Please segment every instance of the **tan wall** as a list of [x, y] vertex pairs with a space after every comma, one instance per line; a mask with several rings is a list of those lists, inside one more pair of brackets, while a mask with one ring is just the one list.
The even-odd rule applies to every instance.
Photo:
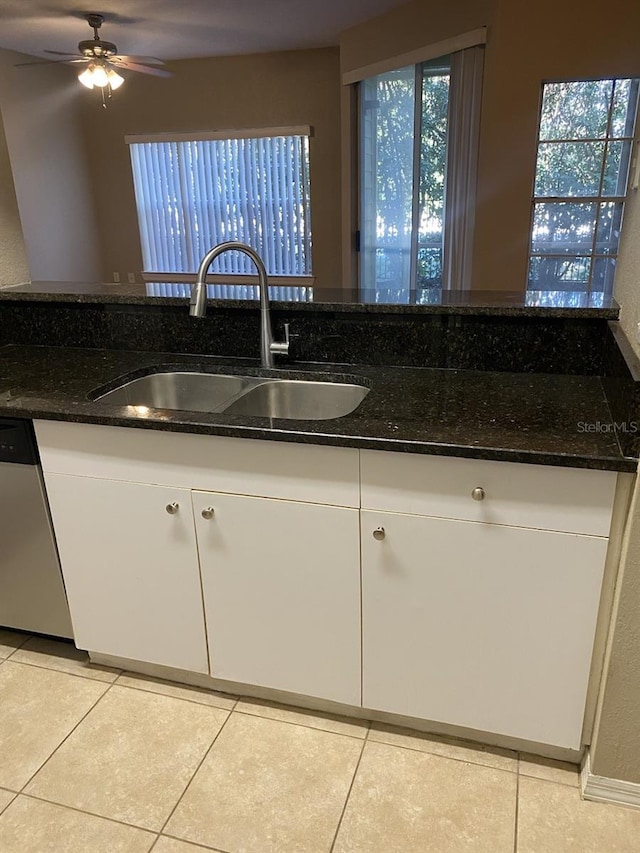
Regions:
[[478, 287], [514, 288], [522, 286], [526, 280], [532, 192], [535, 167], [535, 147], [541, 85], [544, 80], [606, 76], [640, 75], [640, 4], [635, 0], [614, 0], [605, 6], [598, 0], [541, 0], [528, 7], [510, 0], [499, 0], [498, 12], [487, 46], [480, 155], [474, 265], [474, 276]]
[[30, 273], [33, 280], [94, 281], [99, 276], [98, 243], [86, 161], [78, 114], [78, 85], [71, 70], [48, 65], [41, 68], [15, 68], [13, 64], [34, 58], [0, 49], [0, 103]]
[[519, 289], [525, 287], [526, 277], [539, 103], [542, 81], [553, 79], [640, 74], [640, 4], [635, 0], [614, 0], [605, 7], [595, 0], [541, 0], [530, 6], [510, 0], [464, 0], [446, 5], [432, 0], [416, 0], [344, 33], [341, 42], [343, 71], [352, 70], [488, 24], [479, 166], [473, 285], [475, 289]]
[[[626, 543], [622, 558], [622, 570], [617, 607], [614, 612], [613, 631], [608, 664], [606, 668], [594, 741], [591, 752], [592, 771], [597, 775], [640, 783], [640, 496], [636, 495], [631, 511]], [[640, 191], [631, 190], [628, 199], [615, 284], [615, 296], [621, 307], [621, 325], [638, 356], [640, 352], [636, 329], [640, 316]]]
[[614, 609], [613, 632], [610, 645], [591, 751], [591, 771], [596, 775], [640, 784], [640, 532], [640, 487], [637, 482], [623, 549], [617, 603]]
[[15, 193], [13, 178], [2, 118], [0, 114], [0, 287], [30, 280], [26, 257], [26, 253]]
[[[636, 353], [640, 358], [640, 343], [638, 339], [637, 325], [640, 321], [640, 190], [630, 190], [626, 202], [620, 251], [615, 278], [614, 295], [621, 308], [620, 313], [620, 324]], [[640, 127], [637, 132], [640, 136]]]
[[436, 0], [413, 0], [384, 14], [344, 31], [340, 39], [342, 73], [346, 73], [420, 48], [490, 24], [493, 20], [498, 0], [457, 0], [453, 2], [443, 3]]
[[129, 152], [124, 140], [125, 134], [170, 131], [206, 130], [313, 125], [315, 134], [310, 143], [313, 252], [313, 270], [319, 287], [336, 287], [340, 273], [340, 113], [339, 54], [337, 48], [192, 60], [171, 63], [176, 77], [161, 80], [131, 74], [121, 90], [115, 94], [107, 110], [101, 110], [93, 103], [87, 103], [84, 113], [86, 141], [95, 179], [94, 191], [99, 203], [98, 211], [103, 255], [104, 280], [111, 280], [113, 271], [134, 272], [139, 280], [142, 263]]

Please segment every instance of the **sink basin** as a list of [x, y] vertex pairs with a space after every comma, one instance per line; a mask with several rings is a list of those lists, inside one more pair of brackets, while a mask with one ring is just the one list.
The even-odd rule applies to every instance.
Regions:
[[354, 411], [368, 393], [369, 389], [359, 385], [352, 384], [295, 380], [270, 380], [250, 389], [224, 409], [225, 414], [300, 420], [325, 420], [342, 417]]
[[96, 398], [116, 405], [202, 412], [220, 412], [228, 402], [244, 392], [265, 381], [261, 378], [240, 376], [189, 372], [161, 372], [142, 377], [129, 382]]
[[355, 384], [299, 380], [287, 380], [250, 376], [190, 372], [170, 371], [155, 373], [125, 382], [117, 388], [97, 395], [93, 399], [138, 409], [138, 414], [146, 414], [146, 409], [160, 409], [303, 420], [323, 420], [341, 417], [352, 412], [362, 401], [368, 392], [368, 388]]

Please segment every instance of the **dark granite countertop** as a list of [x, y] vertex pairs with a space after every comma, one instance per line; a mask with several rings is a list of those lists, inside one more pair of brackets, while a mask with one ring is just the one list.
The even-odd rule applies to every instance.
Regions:
[[[263, 371], [251, 360], [112, 350], [9, 346], [0, 347], [0, 417], [26, 417], [296, 442], [632, 472], [636, 470], [637, 459], [623, 456], [613, 425], [600, 377], [439, 369], [306, 364], [287, 366], [287, 370]], [[152, 409], [142, 415], [133, 414], [132, 409], [89, 398], [101, 386], [117, 386], [116, 379], [124, 375], [139, 376], [154, 372], [159, 367], [257, 375], [326, 377], [340, 375], [369, 386], [370, 392], [353, 414], [338, 419], [310, 422]]]
[[[618, 319], [619, 307], [613, 298], [600, 293], [588, 294], [570, 291], [500, 291], [496, 290], [434, 291], [421, 295], [421, 304], [398, 304], [393, 291], [385, 295], [363, 293], [356, 302], [352, 290], [325, 289], [291, 286], [288, 290], [300, 292], [290, 302], [272, 298], [273, 308], [288, 308], [302, 311], [371, 314], [430, 314], [529, 317]], [[20, 285], [0, 287], [0, 300], [117, 305], [186, 305], [189, 285], [185, 283], [151, 282], [145, 284], [64, 282], [28, 282]], [[237, 285], [208, 284], [208, 306], [257, 310], [257, 300], [248, 296], [241, 298], [225, 298], [223, 294], [250, 289]], [[277, 287], [276, 279], [272, 277], [271, 285]]]

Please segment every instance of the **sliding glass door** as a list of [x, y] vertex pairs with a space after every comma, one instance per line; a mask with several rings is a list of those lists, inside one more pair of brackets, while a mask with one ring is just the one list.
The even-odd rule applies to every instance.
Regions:
[[[482, 67], [478, 50], [474, 48], [432, 61], [387, 72], [363, 81], [360, 85], [360, 294], [366, 301], [417, 303], [437, 302], [442, 288], [464, 287], [470, 272], [455, 254], [469, 252], [473, 222], [479, 110], [468, 105], [477, 96]], [[452, 253], [447, 243], [454, 229], [458, 229], [457, 253]]]

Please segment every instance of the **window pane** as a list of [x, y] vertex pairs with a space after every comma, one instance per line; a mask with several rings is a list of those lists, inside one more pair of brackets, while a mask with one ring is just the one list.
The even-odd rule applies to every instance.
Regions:
[[561, 202], [557, 203], [535, 203], [532, 239], [532, 252], [537, 253], [562, 253], [581, 254], [591, 252], [597, 207], [596, 203], [582, 203]]
[[[145, 271], [193, 273], [207, 250], [220, 242], [233, 239], [248, 243], [263, 257], [268, 273], [275, 275], [308, 275], [311, 271], [311, 243], [309, 205], [309, 159], [308, 138], [300, 136], [176, 142], [137, 143], [130, 146]], [[237, 253], [228, 253], [217, 260], [213, 270], [224, 273], [256, 273], [249, 259]]]
[[361, 287], [366, 290], [386, 290], [390, 288], [401, 291], [404, 296], [400, 301], [408, 301], [410, 292], [413, 177], [413, 157], [415, 86], [415, 67], [411, 66], [371, 78], [363, 82], [361, 93]]
[[625, 196], [631, 151], [631, 142], [611, 141], [608, 145], [605, 170], [603, 181], [602, 195], [607, 196]]
[[600, 292], [611, 293], [613, 289], [613, 284], [616, 265], [616, 258], [595, 258], [594, 263], [591, 287], [592, 291]]
[[[530, 263], [530, 287], [541, 286], [536, 278], [552, 287], [554, 280], [563, 282], [569, 278], [578, 286], [583, 279], [587, 292], [611, 292], [623, 216], [623, 199], [626, 194], [640, 82], [636, 78], [544, 84], [538, 145], [531, 248], [532, 255], [547, 256], [547, 260]], [[561, 257], [566, 254], [573, 257], [569, 269], [548, 256], [555, 255]], [[589, 257], [590, 275], [584, 278], [586, 263]], [[556, 198], [556, 202], [544, 202], [545, 197]]]
[[619, 244], [623, 207], [623, 203], [607, 203], [600, 205], [596, 236], [595, 254], [617, 254]]
[[631, 137], [633, 134], [637, 100], [638, 100], [638, 81], [629, 79], [617, 79], [615, 83], [613, 102], [611, 136], [616, 137]]
[[423, 75], [421, 121], [419, 200], [418, 223], [418, 240], [417, 289], [441, 288], [443, 267], [445, 181], [447, 153], [447, 125], [450, 77], [446, 69], [431, 69], [425, 65]]
[[528, 290], [584, 290], [589, 280], [591, 265], [591, 259], [586, 256], [575, 256], [560, 258], [549, 258], [541, 256], [532, 256], [530, 260]]
[[535, 196], [569, 197], [598, 195], [605, 146], [604, 142], [543, 143], [539, 144], [536, 175]]
[[442, 232], [438, 239], [434, 239], [431, 245], [421, 245], [418, 247], [417, 282], [417, 290], [434, 289], [440, 289], [442, 286], [443, 264], [443, 248], [442, 244], [443, 236]]
[[560, 291], [556, 290], [528, 290], [526, 298], [526, 304], [545, 307], [570, 307], [574, 308], [585, 307], [603, 307], [603, 293], [594, 293], [588, 294], [584, 292], [584, 288], [582, 285], [580, 290], [568, 291], [564, 290]]
[[613, 86], [613, 80], [594, 81], [563, 82], [545, 84], [544, 89], [540, 131], [540, 140], [593, 138], [597, 139], [606, 137], [609, 105]]

